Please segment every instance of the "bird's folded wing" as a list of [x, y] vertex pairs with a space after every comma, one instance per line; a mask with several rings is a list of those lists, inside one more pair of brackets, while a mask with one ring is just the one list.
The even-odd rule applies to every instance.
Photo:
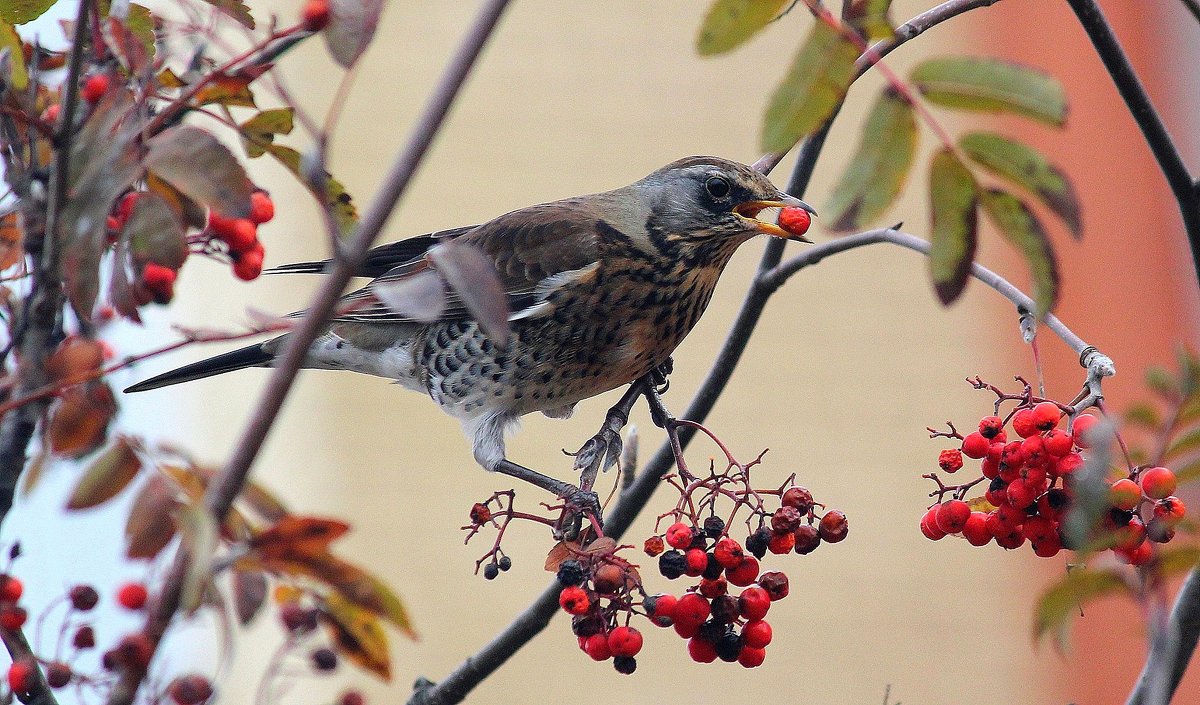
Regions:
[[[379, 277], [395, 267], [423, 257], [430, 247], [445, 239], [458, 237], [478, 226], [465, 226], [413, 237], [403, 240], [378, 246], [368, 251], [363, 263], [355, 272], [355, 276], [373, 278]], [[326, 272], [331, 265], [332, 259], [319, 260], [282, 265], [266, 270], [265, 274], [288, 273], [298, 273], [317, 274]]]

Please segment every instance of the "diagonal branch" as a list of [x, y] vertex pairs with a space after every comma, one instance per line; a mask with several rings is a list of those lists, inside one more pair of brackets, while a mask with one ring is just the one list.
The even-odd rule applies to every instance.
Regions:
[[1200, 640], [1200, 570], [1192, 569], [1181, 588], [1168, 621], [1164, 639], [1153, 641], [1143, 670], [1127, 701], [1127, 705], [1158, 705], [1168, 703], [1178, 687]]

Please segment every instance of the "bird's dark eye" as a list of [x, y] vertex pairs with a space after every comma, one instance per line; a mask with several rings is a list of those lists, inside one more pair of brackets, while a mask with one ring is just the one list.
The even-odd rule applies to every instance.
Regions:
[[731, 185], [727, 179], [719, 176], [710, 176], [705, 183], [705, 187], [708, 194], [715, 199], [723, 199], [727, 197], [731, 190]]

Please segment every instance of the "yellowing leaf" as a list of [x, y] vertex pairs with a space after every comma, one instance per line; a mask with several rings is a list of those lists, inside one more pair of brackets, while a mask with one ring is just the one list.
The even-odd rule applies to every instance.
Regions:
[[156, 473], [150, 477], [142, 487], [131, 509], [125, 528], [126, 546], [126, 556], [135, 559], [139, 558], [150, 559], [158, 555], [172, 539], [176, 533], [174, 513], [179, 504], [176, 498], [177, 489], [165, 476]]
[[[12, 87], [18, 90], [24, 90], [28, 84], [28, 73], [25, 64], [22, 41], [12, 24], [3, 21], [0, 25], [0, 50], [8, 49], [9, 74], [8, 79]], [[0, 10], [0, 15], [5, 14]]]
[[1007, 192], [991, 189], [982, 194], [981, 202], [985, 211], [1006, 237], [1023, 255], [1029, 265], [1033, 281], [1033, 296], [1036, 306], [1035, 314], [1040, 318], [1052, 309], [1058, 298], [1058, 280], [1057, 263], [1048, 238], [1038, 219], [1025, 203]]
[[283, 134], [289, 134], [293, 128], [294, 109], [290, 108], [280, 108], [260, 112], [239, 126], [247, 155], [252, 158], [265, 154], [267, 145], [273, 144], [276, 135]]
[[843, 22], [849, 25], [861, 36], [868, 40], [873, 41], [891, 37], [894, 33], [893, 24], [889, 16], [891, 0], [851, 0], [843, 5]]
[[91, 463], [72, 492], [67, 504], [67, 509], [76, 510], [96, 506], [116, 496], [135, 478], [141, 468], [141, 462], [131, 441], [124, 437], [118, 437], [111, 446]]
[[788, 0], [716, 0], [710, 7], [701, 27], [697, 42], [697, 51], [702, 55], [712, 55], [728, 51], [742, 44], [772, 21], [783, 8]]
[[1082, 238], [1082, 224], [1079, 204], [1073, 187], [1066, 174], [1052, 164], [1039, 152], [1026, 144], [1009, 139], [994, 133], [976, 132], [965, 135], [960, 139], [959, 146], [968, 157], [991, 172], [1032, 193], [1067, 224], [1073, 236], [1077, 239]]
[[5, 22], [18, 25], [29, 22], [41, 16], [54, 4], [56, 0], [3, 0], [0, 4], [0, 18]]
[[241, 165], [229, 149], [210, 133], [200, 128], [188, 125], [182, 125], [166, 130], [148, 141], [149, 150], [144, 159], [146, 167], [171, 184], [184, 194], [228, 217], [247, 217], [250, 211], [250, 198], [254, 188]]
[[193, 104], [198, 105], [216, 104], [226, 106], [256, 107], [254, 96], [248, 85], [258, 76], [239, 76], [222, 74], [211, 78], [209, 82], [197, 92], [193, 98]]
[[[350, 195], [341, 183], [327, 173], [323, 182], [324, 192], [315, 194], [324, 200], [333, 213], [341, 233], [344, 235], [350, 232], [358, 220], [358, 214]], [[271, 144], [266, 150], [299, 178], [301, 182], [312, 188], [302, 168], [300, 153], [291, 147]]]
[[883, 213], [901, 191], [911, 165], [917, 138], [916, 124], [911, 107], [899, 96], [890, 90], [884, 92], [876, 103], [864, 127], [861, 143], [849, 166], [836, 187], [826, 212], [831, 219], [833, 229], [843, 231], [861, 228]]
[[188, 504], [181, 507], [178, 513], [178, 528], [183, 547], [187, 549], [188, 563], [181, 588], [180, 609], [190, 615], [202, 605], [206, 591], [212, 581], [211, 562], [218, 544], [218, 534], [216, 520], [203, 504]]
[[997, 59], [978, 57], [941, 57], [924, 61], [913, 70], [910, 78], [927, 100], [947, 107], [987, 112], [1011, 112], [1061, 127], [1065, 122], [1067, 111], [1066, 93], [1056, 78], [1037, 69]]
[[390, 658], [387, 636], [377, 616], [347, 600], [336, 592], [327, 596], [322, 614], [323, 620], [330, 632], [338, 651], [352, 662], [386, 681], [390, 681]]
[[787, 151], [802, 138], [820, 126], [832, 113], [844, 96], [854, 74], [854, 64], [859, 55], [858, 48], [837, 31], [823, 22], [817, 22], [796, 56], [783, 82], [776, 90], [766, 111], [761, 144], [764, 151], [777, 152]]
[[951, 151], [944, 149], [934, 155], [930, 168], [931, 234], [930, 267], [936, 293], [943, 304], [947, 305], [957, 299], [967, 282], [977, 243], [977, 211], [978, 195], [976, 183], [970, 172]]
[[1041, 638], [1051, 631], [1061, 632], [1065, 629], [1068, 619], [1088, 602], [1102, 596], [1129, 593], [1130, 589], [1121, 573], [1115, 569], [1103, 569], [1078, 568], [1072, 570], [1060, 581], [1048, 589], [1039, 600], [1035, 611], [1034, 634], [1036, 638]]

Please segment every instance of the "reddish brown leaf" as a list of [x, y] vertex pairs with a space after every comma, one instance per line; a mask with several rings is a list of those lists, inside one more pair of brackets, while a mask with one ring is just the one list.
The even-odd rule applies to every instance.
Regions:
[[141, 463], [132, 442], [127, 437], [118, 437], [109, 448], [92, 462], [73, 491], [66, 508], [74, 510], [97, 506], [115, 496], [130, 483], [140, 470]]
[[134, 503], [126, 523], [125, 534], [127, 547], [126, 554], [129, 558], [153, 559], [174, 537], [176, 530], [174, 514], [179, 505], [177, 498], [177, 487], [166, 477], [160, 474], [154, 474], [142, 487]]
[[264, 604], [268, 588], [267, 577], [259, 570], [239, 570], [235, 569], [233, 573], [233, 586], [235, 610], [240, 624], [246, 625], [256, 616]]
[[568, 559], [572, 556], [572, 551], [578, 551], [578, 544], [569, 544], [563, 541], [560, 541], [554, 545], [548, 554], [544, 565], [544, 569], [549, 572], [557, 573], [562, 562]]
[[0, 216], [0, 270], [11, 267], [21, 260], [24, 254], [23, 245], [23, 223], [19, 211], [13, 211]]
[[146, 180], [146, 184], [149, 191], [156, 194], [164, 200], [174, 213], [178, 220], [188, 226], [200, 229], [206, 225], [207, 219], [207, 213], [205, 209], [166, 182], [153, 174], [149, 174]]
[[198, 127], [183, 125], [166, 130], [148, 141], [149, 150], [144, 160], [146, 167], [189, 197], [229, 217], [246, 217], [250, 211], [250, 199], [254, 186], [233, 153], [212, 134]]
[[79, 457], [99, 447], [105, 441], [108, 425], [118, 409], [111, 388], [104, 382], [94, 381], [68, 388], [63, 394], [58, 404], [54, 407], [47, 431], [48, 438], [52, 452], [71, 457]]
[[271, 523], [277, 523], [289, 515], [289, 511], [283, 503], [273, 494], [258, 483], [248, 482], [243, 488], [239, 496], [248, 506], [252, 510], [264, 520]]
[[321, 615], [330, 632], [338, 652], [362, 668], [377, 675], [386, 681], [390, 681], [390, 658], [386, 633], [383, 629], [377, 616], [347, 600], [338, 594], [334, 593], [327, 596]]
[[193, 99], [195, 105], [216, 104], [226, 106], [257, 107], [249, 86], [255, 77], [251, 76], [222, 74], [217, 74], [206, 85], [197, 92]]
[[321, 556], [327, 552], [330, 543], [346, 533], [350, 529], [349, 525], [338, 520], [313, 517], [287, 516], [251, 540], [250, 547], [260, 555], [264, 561], [273, 559], [300, 560]]
[[60, 383], [71, 383], [80, 381], [99, 370], [104, 360], [104, 347], [98, 340], [75, 336], [71, 336], [63, 341], [47, 361], [44, 369], [52, 381]]
[[105, 43], [121, 63], [131, 74], [140, 75], [146, 68], [149, 56], [144, 42], [137, 36], [120, 19], [110, 16], [102, 20], [102, 34]]

